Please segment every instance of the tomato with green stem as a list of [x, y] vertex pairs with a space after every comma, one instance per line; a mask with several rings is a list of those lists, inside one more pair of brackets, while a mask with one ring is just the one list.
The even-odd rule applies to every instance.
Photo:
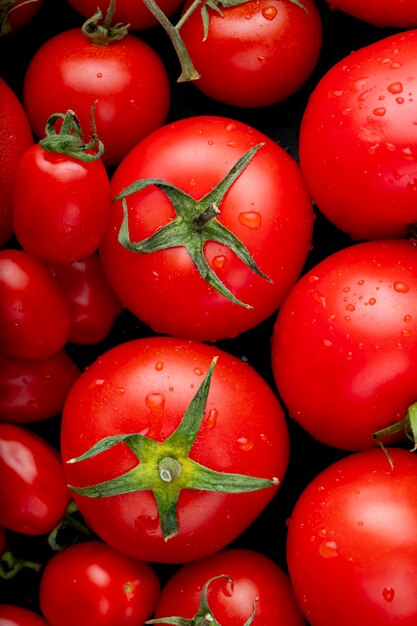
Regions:
[[168, 337], [151, 337], [127, 342], [110, 349], [86, 370], [72, 388], [63, 411], [61, 437], [61, 449], [67, 480], [80, 511], [89, 526], [105, 541], [120, 550], [143, 560], [170, 563], [189, 561], [216, 551], [237, 537], [261, 512], [273, 497], [286, 470], [289, 450], [288, 432], [283, 411], [272, 389], [249, 365], [212, 346]]

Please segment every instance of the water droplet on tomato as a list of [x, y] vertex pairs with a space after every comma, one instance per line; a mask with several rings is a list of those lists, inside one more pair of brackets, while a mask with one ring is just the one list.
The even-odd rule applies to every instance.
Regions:
[[373, 110], [373, 114], [376, 116], [381, 117], [385, 115], [386, 111], [385, 107], [378, 107]]
[[98, 77], [96, 78], [101, 78], [102, 77], [102, 73], [101, 72], [97, 72], [96, 76]]
[[121, 387], [117, 387], [116, 386], [115, 391], [118, 395], [123, 395], [125, 392], [125, 388]]
[[399, 293], [407, 293], [409, 290], [409, 285], [401, 281], [396, 281], [394, 284], [394, 290]]
[[103, 379], [96, 379], [90, 383], [89, 388], [90, 389], [92, 389], [97, 386], [101, 386], [105, 384], [105, 380]]
[[338, 549], [337, 545], [335, 541], [330, 541], [326, 540], [321, 543], [319, 547], [319, 553], [322, 557], [327, 558], [333, 558], [338, 556]]
[[398, 82], [391, 83], [387, 88], [388, 91], [392, 94], [398, 94], [402, 93], [403, 89], [403, 87], [402, 83], [397, 81]]
[[203, 374], [203, 370], [199, 367], [195, 367], [194, 370], [193, 370], [196, 375], [201, 376]]
[[350, 312], [354, 312], [355, 310], [355, 306], [353, 304], [349, 304], [345, 307], [345, 311], [346, 310]]
[[236, 126], [237, 127], [235, 123], [231, 122], [226, 125], [226, 129], [227, 131], [231, 131], [236, 130]]
[[248, 212], [243, 212], [239, 214], [238, 218], [240, 223], [245, 226], [251, 229], [257, 229], [261, 227], [262, 217], [260, 213], [255, 211], [250, 211]]
[[164, 367], [164, 363], [162, 361], [158, 361], [155, 365], [155, 370], [158, 371], [162, 371]]
[[214, 408], [209, 411], [206, 421], [206, 424], [207, 428], [212, 428], [216, 425], [218, 414], [218, 410]]
[[236, 140], [233, 140], [226, 142], [226, 144], [229, 147], [235, 148], [239, 146], [239, 144]]
[[268, 58], [264, 56], [258, 56], [257, 58], [259, 62], [263, 64], [267, 64], [268, 60]]
[[165, 404], [165, 396], [160, 393], [149, 393], [145, 398], [145, 403], [152, 413], [156, 415], [162, 415], [164, 410]]
[[333, 345], [332, 341], [328, 340], [329, 339], [324, 339], [323, 341], [323, 345], [326, 347], [331, 347]]
[[270, 5], [263, 8], [262, 13], [263, 17], [269, 21], [271, 21], [276, 17], [277, 13], [277, 9], [274, 5]]
[[216, 255], [218, 256], [214, 257], [212, 262], [214, 266], [218, 269], [219, 269], [223, 268], [226, 262], [226, 257], [223, 255]]
[[402, 97], [398, 97], [395, 99], [398, 104], [403, 104], [404, 102], [404, 98]]
[[405, 315], [403, 319], [404, 319], [404, 322], [409, 323], [411, 323], [413, 320], [413, 316], [411, 315]]
[[382, 592], [383, 598], [388, 602], [392, 602], [394, 599], [395, 594], [395, 590], [391, 587], [386, 587]]
[[245, 437], [241, 437], [237, 439], [238, 444], [239, 442], [239, 447], [244, 451], [249, 451], [253, 449], [255, 445], [253, 441], [248, 439]]
[[376, 304], [376, 299], [374, 298], [370, 298], [368, 302], [369, 305], [372, 306]]

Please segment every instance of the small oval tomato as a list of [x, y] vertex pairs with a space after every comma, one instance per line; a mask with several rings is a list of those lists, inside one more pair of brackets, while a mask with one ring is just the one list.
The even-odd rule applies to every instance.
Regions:
[[62, 409], [69, 390], [80, 374], [80, 370], [63, 349], [44, 359], [36, 359], [16, 358], [0, 355], [0, 413], [2, 421], [17, 423], [27, 423], [46, 419], [57, 415]]
[[[55, 35], [42, 44], [30, 61], [24, 78], [23, 91], [24, 105], [36, 137], [42, 138], [47, 119], [55, 113], [70, 110], [74, 111], [83, 129], [89, 129], [92, 105], [96, 101], [95, 120], [98, 136], [104, 144], [103, 161], [107, 166], [117, 164], [135, 144], [150, 132], [165, 123], [169, 107], [170, 91], [167, 73], [159, 56], [148, 44], [130, 33], [122, 39], [105, 45], [94, 44], [78, 29], [71, 29]], [[48, 85], [48, 89], [40, 89], [38, 85]]]
[[63, 348], [69, 337], [71, 321], [69, 303], [63, 291], [42, 262], [30, 254], [21, 250], [5, 249], [0, 251], [0, 351], [6, 355], [21, 358], [46, 358]]
[[289, 521], [287, 547], [288, 568], [296, 596], [311, 626], [350, 626], [354, 624], [366, 624], [370, 626], [386, 626], [394, 624], [414, 626], [417, 619], [417, 542], [415, 530], [417, 519], [417, 457], [409, 452], [401, 449], [389, 448], [392, 465], [383, 451], [379, 449], [359, 452], [336, 462], [325, 469], [307, 486], [297, 501]]
[[66, 485], [61, 462], [57, 451], [42, 438], [26, 428], [12, 424], [0, 423], [0, 524], [7, 529], [29, 535], [38, 535], [50, 532], [61, 519], [70, 500], [70, 493]]
[[[32, 131], [24, 108], [17, 96], [5, 81], [0, 76], [0, 247], [4, 246], [10, 239], [13, 231], [12, 220], [12, 202], [15, 173], [20, 159], [24, 153], [33, 143]], [[13, 136], [13, 142], [9, 138]]]
[[8, 604], [0, 604], [0, 624], [3, 626], [48, 626], [47, 622], [39, 615], [33, 611], [19, 606]]
[[279, 393], [291, 416], [319, 441], [343, 449], [357, 450], [374, 446], [373, 433], [402, 419], [411, 405], [417, 400], [416, 381], [417, 373], [417, 249], [413, 242], [402, 240], [387, 240], [362, 243], [350, 246], [327, 257], [303, 276], [288, 296], [277, 317], [272, 342], [272, 366]]
[[259, 553], [245, 549], [227, 549], [205, 558], [183, 566], [170, 578], [162, 590], [156, 606], [155, 617], [161, 623], [172, 624], [168, 617], [177, 616], [191, 619], [198, 614], [202, 617], [208, 613], [214, 619], [206, 622], [226, 626], [243, 626], [254, 612], [254, 617], [251, 626], [303, 626], [305, 621], [295, 598], [288, 576], [274, 561]]
[[364, 21], [379, 27], [390, 27], [405, 28], [417, 26], [417, 4], [416, 0], [408, 0], [405, 2], [398, 2], [398, 0], [384, 0], [384, 3], [377, 0], [325, 0], [329, 3], [332, 10], [339, 10]]
[[98, 254], [94, 254], [79, 261], [69, 264], [49, 264], [48, 269], [64, 290], [71, 305], [72, 321], [69, 341], [76, 344], [87, 345], [98, 343], [108, 336], [115, 320], [123, 308], [107, 280], [102, 267], [100, 258]]
[[[312, 205], [303, 185], [297, 163], [278, 145], [261, 132], [239, 121], [213, 116], [197, 116], [176, 121], [157, 130], [137, 145], [118, 167], [111, 182], [113, 196], [129, 193], [130, 186], [145, 181], [146, 187], [117, 202], [112, 213], [110, 225], [99, 251], [108, 280], [125, 307], [159, 333], [210, 341], [235, 336], [257, 325], [276, 310], [299, 275], [311, 244], [313, 217]], [[122, 225], [127, 226], [129, 242], [120, 241], [124, 201], [128, 212]], [[236, 168], [242, 170], [236, 178]]]
[[74, 622], [81, 626], [93, 625], [98, 626], [142, 626], [154, 610], [160, 589], [159, 579], [150, 565], [122, 554], [106, 544], [96, 541], [88, 541], [70, 546], [53, 555], [43, 570], [40, 583], [39, 596], [41, 610], [50, 626], [72, 626]]
[[413, 82], [417, 58], [417, 30], [393, 34], [354, 52], [337, 63], [323, 76], [313, 91], [304, 112], [300, 130], [299, 148], [301, 169], [308, 189], [318, 208], [329, 220], [356, 240], [403, 236], [407, 233], [410, 224], [417, 222], [417, 186], [416, 182], [417, 130], [415, 111], [416, 90]]
[[81, 513], [89, 526], [105, 541], [119, 550], [142, 560], [169, 563], [189, 561], [214, 552], [227, 544], [246, 528], [271, 500], [286, 469], [288, 460], [288, 434], [284, 414], [276, 397], [265, 381], [246, 363], [212, 346], [163, 336], [127, 341], [107, 351], [81, 375], [70, 392], [63, 411], [61, 435], [61, 450], [67, 479]]
[[[251, 0], [240, 4], [232, 3], [215, 9], [205, 5], [202, 10], [196, 8], [181, 28], [180, 33], [196, 70], [201, 76], [193, 84], [205, 94], [221, 102], [240, 107], [260, 107], [274, 104], [287, 98], [294, 93], [304, 84], [316, 65], [321, 48], [322, 36], [321, 18], [313, 0], [302, 0], [302, 6], [292, 0]], [[201, 12], [206, 12], [208, 24], [206, 37]], [[183, 10], [183, 14], [191, 5], [193, 0], [189, 0]]]
[[43, 4], [43, 0], [30, 0], [29, 2], [26, 0], [7, 0], [0, 5], [0, 36], [4, 36], [19, 30], [24, 26], [29, 23], [38, 12]]

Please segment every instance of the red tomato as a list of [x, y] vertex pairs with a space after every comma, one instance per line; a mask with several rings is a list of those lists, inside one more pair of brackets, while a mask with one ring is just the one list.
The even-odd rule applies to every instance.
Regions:
[[0, 354], [0, 414], [3, 421], [18, 423], [27, 423], [46, 419], [55, 416], [61, 411], [70, 388], [81, 372], [64, 349], [44, 359], [28, 359], [7, 357]]
[[101, 159], [90, 162], [85, 162], [71, 156], [43, 149], [38, 143], [25, 152], [19, 163], [16, 172], [13, 200], [13, 222], [15, 235], [23, 249], [48, 262], [70, 263], [84, 258], [94, 253], [101, 242], [108, 224], [110, 209], [109, 181], [106, 170]]
[[15, 532], [31, 535], [37, 535], [49, 533], [61, 519], [70, 500], [70, 494], [65, 482], [63, 470], [58, 454], [53, 447], [42, 438], [26, 428], [12, 424], [0, 423], [0, 525]]
[[1, 626], [48, 626], [47, 622], [40, 616], [36, 613], [28, 609], [18, 606], [6, 604], [0, 604], [0, 622]]
[[160, 589], [159, 579], [150, 565], [122, 554], [106, 544], [94, 540], [70, 546], [55, 554], [47, 563], [42, 573], [39, 594], [39, 598], [41, 609], [50, 626], [71, 626], [75, 623], [80, 626], [142, 626], [154, 610]]
[[370, 239], [403, 236], [407, 233], [409, 225], [417, 222], [417, 195], [416, 172], [417, 132], [415, 109], [416, 94], [413, 83], [417, 59], [417, 30], [392, 35], [354, 52], [334, 65], [322, 78], [311, 95], [302, 119], [299, 147], [301, 169], [307, 186], [320, 211], [335, 225], [356, 239]]
[[380, 0], [325, 0], [329, 3], [331, 10], [340, 10], [364, 21], [379, 27], [397, 27], [404, 28], [417, 26], [417, 4], [416, 0], [408, 0], [404, 1], [392, 0], [385, 0], [381, 3]]
[[[302, 0], [303, 9], [291, 0], [252, 0], [238, 5], [222, 8], [221, 13], [207, 7], [209, 22], [207, 38], [204, 38], [204, 29], [200, 8], [196, 9], [181, 28], [180, 33], [196, 70], [201, 76], [194, 83], [203, 93], [216, 100], [239, 107], [258, 107], [275, 104], [289, 97], [303, 85], [314, 69], [321, 49], [322, 36], [321, 19], [313, 0]], [[184, 11], [190, 7], [192, 0], [188, 0]]]
[[31, 21], [34, 16], [36, 15], [43, 4], [43, 0], [30, 0], [30, 3], [25, 0], [7, 0], [6, 2], [2, 2], [0, 9], [0, 36], [4, 36], [19, 30]]
[[87, 345], [98, 343], [108, 336], [116, 318], [122, 310], [122, 306], [108, 282], [104, 273], [99, 256], [94, 254], [86, 258], [67, 265], [61, 264], [49, 265], [49, 270], [62, 287], [70, 301], [72, 313], [72, 322], [69, 340], [73, 343]]
[[[115, 41], [107, 45], [94, 45], [79, 29], [70, 29], [48, 39], [37, 51], [30, 62], [24, 78], [23, 97], [25, 108], [35, 134], [39, 137], [43, 136], [46, 120], [55, 113], [70, 110], [74, 111], [83, 129], [90, 128], [91, 107], [96, 100], [95, 120], [98, 135], [105, 147], [103, 160], [107, 166], [119, 163], [125, 154], [142, 138], [165, 122], [168, 112], [170, 97], [168, 76], [160, 58], [150, 46], [135, 36], [129, 34], [119, 41]], [[49, 86], [47, 90], [39, 87], [45, 84]]]
[[71, 321], [69, 303], [63, 291], [40, 260], [21, 250], [5, 249], [0, 251], [0, 352], [9, 356], [21, 358], [46, 358], [63, 348], [69, 337]]
[[[296, 602], [288, 576], [284, 572], [274, 561], [259, 553], [245, 549], [228, 549], [192, 563], [185, 565], [170, 578], [162, 591], [155, 610], [155, 618], [167, 618], [175, 615], [191, 619], [198, 613], [204, 588], [209, 580], [206, 597], [210, 612], [216, 623], [229, 626], [243, 626], [255, 609], [255, 616], [250, 626], [302, 626], [306, 623]], [[167, 619], [166, 624], [173, 623]], [[210, 580], [216, 577], [222, 577], [215, 580]]]
[[407, 410], [417, 399], [416, 384], [417, 368], [417, 247], [411, 242], [402, 240], [389, 240], [356, 244], [332, 254], [310, 270], [295, 286], [278, 314], [272, 342], [272, 366], [280, 395], [291, 416], [319, 441], [342, 449], [357, 450], [373, 446], [372, 434], [404, 417]]
[[[12, 236], [12, 204], [13, 188], [17, 166], [22, 155], [33, 143], [32, 131], [24, 109], [20, 101], [14, 92], [0, 76], [0, 246], [4, 246]], [[12, 135], [14, 141], [9, 141]]]
[[[120, 23], [129, 24], [132, 30], [144, 29], [157, 25], [157, 21], [144, 2], [138, 2], [135, 0], [117, 0], [113, 20], [116, 23]], [[86, 18], [91, 17], [97, 9], [97, 0], [68, 0], [69, 4], [77, 11]], [[158, 0], [158, 6], [163, 12], [168, 17], [172, 16], [182, 4], [182, 0]], [[108, 3], [104, 2], [101, 7], [102, 11], [106, 11]]]
[[351, 626], [356, 623], [371, 626], [386, 626], [396, 624], [415, 626], [417, 618], [417, 540], [415, 531], [417, 520], [417, 457], [408, 451], [393, 448], [388, 450], [393, 463], [393, 468], [381, 449], [359, 452], [342, 459], [321, 472], [307, 487], [297, 501], [289, 522], [287, 550], [288, 565], [296, 596], [311, 626]]
[[[122, 208], [120, 200], [112, 213], [111, 223], [100, 250], [103, 266], [109, 281], [122, 302], [128, 309], [159, 333], [210, 341], [235, 336], [255, 326], [276, 310], [299, 275], [311, 244], [313, 213], [310, 200], [305, 191], [297, 164], [283, 149], [261, 132], [239, 121], [213, 116], [197, 116], [180, 120], [157, 130], [140, 143], [121, 163], [110, 182], [114, 196], [139, 179], [158, 178], [175, 185], [193, 199], [200, 201], [213, 190], [248, 150], [264, 143], [222, 199], [216, 199], [220, 213], [206, 227], [227, 228], [244, 244], [260, 269], [270, 278], [270, 282], [247, 266], [227, 244], [214, 241], [210, 230], [205, 244], [201, 244], [202, 231], [193, 224], [194, 216], [202, 212], [203, 204], [190, 210], [193, 242], [201, 255], [200, 264], [207, 265], [212, 277], [221, 281], [241, 303], [249, 304], [251, 308], [236, 304], [203, 279], [190, 255], [196, 253], [194, 246], [188, 249], [183, 245], [150, 253], [139, 253], [126, 249], [117, 241], [122, 219]], [[163, 191], [152, 186], [127, 198], [129, 232], [133, 242], [149, 237], [168, 224], [170, 229], [175, 216], [173, 205]]]
[[[74, 488], [74, 498], [87, 524], [105, 541], [119, 550], [142, 560], [168, 563], [190, 561], [217, 551], [239, 535], [260, 513], [276, 492], [277, 479], [282, 480], [288, 461], [288, 434], [284, 415], [276, 397], [265, 381], [246, 363], [212, 346], [164, 337], [153, 337], [123, 343], [105, 353], [83, 373], [70, 392], [62, 416], [61, 447], [67, 481]], [[148, 447], [133, 454], [129, 441], [90, 458], [69, 463], [68, 461], [85, 453], [104, 438], [126, 434], [135, 433], [132, 441]], [[123, 474], [133, 470], [129, 490], [115, 497], [105, 495], [97, 485], [108, 480], [112, 494], [118, 493], [118, 483], [128, 480]], [[214, 356], [218, 356], [206, 402], [201, 401], [201, 383], [207, 393], [207, 373]], [[186, 415], [193, 416], [193, 426], [186, 438], [188, 448], [184, 450], [184, 413], [194, 400]], [[152, 468], [152, 486], [146, 486], [148, 461]], [[194, 462], [203, 466], [201, 478], [196, 476]], [[243, 493], [242, 481], [251, 483], [250, 492]], [[214, 471], [212, 478], [206, 478], [206, 467]], [[231, 484], [238, 484], [234, 493], [227, 492]], [[196, 401], [199, 407], [198, 420], [194, 413]]]

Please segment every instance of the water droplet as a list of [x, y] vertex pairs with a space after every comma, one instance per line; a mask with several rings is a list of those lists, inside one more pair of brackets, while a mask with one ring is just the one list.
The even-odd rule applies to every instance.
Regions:
[[394, 599], [395, 594], [395, 590], [391, 587], [386, 587], [382, 592], [383, 598], [388, 602], [392, 602]]
[[251, 211], [247, 212], [243, 212], [239, 214], [238, 218], [240, 223], [245, 226], [254, 230], [260, 228], [262, 220], [262, 217], [260, 213], [255, 211]]
[[319, 547], [319, 553], [322, 557], [327, 558], [333, 558], [338, 556], [338, 549], [337, 545], [335, 541], [330, 541], [326, 540], [321, 543]]
[[394, 82], [387, 87], [387, 90], [392, 94], [398, 94], [402, 93], [403, 89], [402, 83], [400, 82]]
[[239, 144], [236, 140], [233, 140], [226, 142], [226, 145], [229, 147], [236, 148], [240, 145]]
[[96, 379], [90, 383], [89, 388], [90, 389], [92, 389], [97, 386], [101, 386], [105, 384], [105, 380], [103, 379]]
[[398, 97], [395, 99], [398, 104], [403, 104], [404, 102], [404, 98], [402, 97]]
[[259, 62], [263, 64], [267, 64], [268, 60], [268, 58], [264, 56], [258, 56], [257, 58]]
[[342, 110], [342, 115], [346, 116], [350, 114], [352, 112], [352, 108], [351, 107], [347, 107]]
[[271, 21], [276, 17], [277, 13], [277, 8], [274, 6], [270, 5], [263, 8], [262, 13], [263, 17], [268, 20]]
[[100, 72], [99, 72], [96, 74], [97, 78], [101, 78], [102, 77], [102, 73]]
[[214, 141], [212, 140], [208, 140], [208, 145], [213, 145], [214, 143]]
[[116, 386], [115, 391], [118, 395], [123, 395], [125, 393], [125, 389], [122, 387], [117, 387]]
[[197, 184], [197, 182], [195, 178], [190, 178], [189, 181], [188, 180], [190, 186], [196, 186]]
[[245, 437], [241, 437], [237, 439], [238, 444], [239, 442], [239, 447], [244, 451], [249, 451], [253, 449], [255, 445], [253, 441], [248, 439]]
[[215, 426], [217, 421], [218, 413], [217, 409], [214, 408], [209, 411], [206, 421], [206, 424], [207, 428], [212, 428]]
[[350, 312], [354, 312], [355, 310], [355, 306], [353, 304], [349, 304], [345, 307], [345, 311], [346, 310]]
[[404, 319], [404, 322], [409, 323], [411, 323], [413, 320], [413, 316], [411, 315], [405, 315], [403, 319]]
[[333, 90], [333, 89], [328, 91], [328, 97], [331, 99], [343, 96], [344, 92], [343, 90]]
[[378, 107], [373, 110], [373, 114], [376, 116], [381, 117], [385, 115], [386, 111], [385, 107]]
[[349, 287], [345, 287], [341, 290], [346, 293], [350, 291], [350, 288]]
[[323, 341], [323, 345], [326, 347], [330, 347], [334, 344], [331, 343], [333, 342], [327, 339], [324, 339]]
[[149, 393], [145, 398], [145, 403], [152, 413], [156, 415], [162, 415], [164, 411], [165, 403], [165, 396], [160, 393]]
[[366, 100], [370, 93], [370, 89], [367, 89], [359, 95], [357, 99], [359, 103], [360, 102], [364, 102]]
[[226, 129], [227, 131], [231, 131], [236, 130], [237, 125], [233, 122], [226, 124]]
[[203, 370], [199, 367], [195, 367], [194, 370], [193, 370], [196, 375], [201, 376], [203, 374]]
[[325, 309], [326, 305], [326, 300], [325, 296], [319, 293], [320, 292], [315, 292], [313, 295], [313, 299], [324, 307]]
[[162, 361], [158, 361], [155, 365], [155, 370], [158, 371], [162, 371], [164, 367], [164, 363]]
[[396, 281], [394, 284], [394, 290], [399, 293], [407, 293], [409, 290], [410, 289], [408, 284], [405, 283], [400, 281]]
[[312, 283], [316, 282], [316, 281], [320, 280], [319, 276], [314, 275], [310, 275], [308, 279], [309, 282]]
[[369, 305], [372, 306], [376, 304], [376, 299], [374, 298], [370, 298], [368, 302]]
[[218, 269], [219, 269], [223, 268], [226, 262], [226, 256], [222, 255], [218, 255], [214, 257], [212, 262], [214, 266]]
[[393, 62], [389, 64], [389, 69], [398, 69], [400, 68], [402, 64], [399, 62]]

